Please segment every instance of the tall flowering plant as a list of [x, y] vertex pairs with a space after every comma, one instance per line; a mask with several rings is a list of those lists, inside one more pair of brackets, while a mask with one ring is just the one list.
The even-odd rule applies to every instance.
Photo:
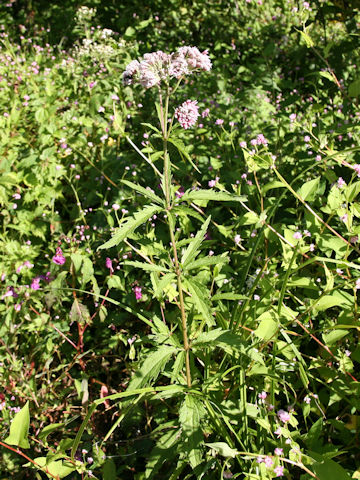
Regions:
[[[155, 156], [164, 160], [161, 171], [154, 165], [151, 155], [147, 156], [127, 137], [129, 142], [160, 178], [162, 196], [151, 189], [123, 179], [123, 184], [146, 198], [150, 202], [137, 212], [123, 219], [114, 234], [100, 249], [116, 248], [125, 241], [143, 261], [127, 260], [123, 263], [150, 273], [154, 299], [158, 300], [162, 319], [155, 312], [150, 315], [140, 310], [137, 315], [151, 330], [152, 346], [147, 352], [124, 392], [98, 399], [90, 408], [72, 446], [73, 458], [79, 447], [83, 431], [97, 406], [110, 400], [121, 402], [122, 414], [112, 426], [103, 441], [107, 440], [134, 405], [145, 397], [149, 399], [165, 399], [169, 408], [169, 430], [165, 429], [148, 459], [145, 478], [153, 478], [171, 455], [178, 458], [178, 475], [190, 468], [198, 479], [214, 464], [214, 456], [219, 455], [230, 458], [241, 472], [244, 468], [244, 456], [256, 461], [258, 453], [237, 451], [248, 442], [237, 435], [229, 422], [223, 422], [223, 410], [229, 389], [227, 376], [230, 360], [240, 369], [240, 400], [239, 421], [245, 421], [247, 433], [246, 412], [245, 367], [254, 360], [262, 363], [262, 356], [251, 344], [246, 345], [242, 336], [236, 330], [237, 325], [231, 313], [217, 315], [220, 308], [214, 293], [214, 286], [224, 265], [230, 261], [228, 252], [203, 254], [203, 246], [211, 220], [197, 204], [205, 201], [244, 202], [245, 198], [216, 188], [216, 182], [207, 189], [179, 189], [173, 178], [174, 165], [169, 152], [169, 143], [178, 149], [181, 155], [192, 161], [183, 143], [175, 134], [180, 128], [187, 130], [193, 128], [199, 116], [198, 101], [189, 99], [174, 108], [170, 102], [186, 76], [210, 71], [212, 65], [207, 51], [201, 52], [198, 48], [185, 46], [170, 54], [159, 51], [146, 54], [141, 58], [130, 62], [123, 74], [123, 83], [128, 86], [139, 85], [146, 89], [157, 89], [158, 97], [157, 110], [160, 127], [146, 124], [162, 142], [162, 150]], [[156, 242], [156, 261], [153, 250], [149, 253], [141, 246], [137, 249], [130, 240], [138, 239], [142, 235], [133, 233], [147, 221], [161, 215], [167, 225], [169, 246]], [[182, 232], [180, 219], [192, 217], [202, 222], [196, 234], [190, 237]], [[283, 472], [280, 457], [262, 462], [270, 470], [271, 478]], [[225, 370], [220, 374], [213, 371], [213, 365], [218, 359], [218, 355], [222, 355]], [[141, 287], [135, 286], [134, 292], [138, 301], [142, 299]], [[237, 295], [229, 300], [239, 300]]]

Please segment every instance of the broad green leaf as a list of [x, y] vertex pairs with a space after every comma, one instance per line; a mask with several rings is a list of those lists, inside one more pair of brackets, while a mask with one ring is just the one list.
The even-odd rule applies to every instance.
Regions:
[[165, 367], [172, 355], [176, 352], [177, 348], [173, 346], [163, 345], [156, 350], [152, 352], [148, 355], [143, 363], [140, 368], [134, 374], [132, 379], [129, 384], [127, 391], [130, 391], [138, 389], [146, 385], [151, 381], [156, 379], [161, 372]]
[[314, 46], [314, 43], [309, 34], [305, 31], [299, 30], [296, 28], [295, 28], [301, 35], [302, 39], [305, 41], [307, 48], [310, 48]]
[[199, 398], [187, 393], [179, 411], [179, 419], [182, 429], [183, 435], [182, 440], [184, 443], [183, 448], [186, 453], [192, 468], [194, 468], [202, 462], [202, 456], [201, 445], [203, 442], [203, 436], [200, 424], [201, 420], [205, 413], [205, 410]]
[[93, 262], [92, 262], [90, 258], [84, 256], [82, 265], [81, 270], [82, 277], [81, 278], [82, 283], [84, 284], [88, 283], [94, 274]]
[[188, 263], [184, 270], [190, 270], [202, 267], [216, 264], [215, 265], [222, 263], [227, 263], [230, 261], [229, 257], [225, 256], [212, 256], [210, 257], [204, 257], [196, 260], [192, 262]]
[[341, 339], [348, 334], [348, 330], [340, 329], [337, 329], [333, 330], [328, 333], [323, 333], [322, 337], [326, 345], [331, 345], [335, 343]]
[[352, 184], [347, 186], [345, 191], [345, 195], [348, 202], [352, 202], [356, 198], [360, 191], [360, 181], [357, 181]]
[[[49, 473], [61, 479], [64, 478], [76, 470], [75, 465], [69, 462], [64, 455], [60, 453], [47, 458], [48, 457], [38, 457], [33, 460], [42, 467], [47, 469]], [[53, 478], [49, 474], [47, 478]]]
[[121, 180], [121, 182], [129, 187], [134, 190], [138, 192], [144, 196], [148, 198], [154, 202], [160, 205], [163, 205], [163, 200], [152, 192], [152, 190], [148, 189], [145, 188], [139, 185], [127, 180]]
[[197, 311], [202, 315], [208, 326], [212, 327], [215, 323], [208, 300], [209, 296], [207, 289], [193, 279], [187, 279], [183, 282], [185, 283], [185, 288], [189, 290], [193, 302]]
[[341, 306], [341, 300], [339, 297], [331, 295], [325, 295], [319, 298], [320, 299], [313, 303], [313, 307], [315, 311], [323, 311], [329, 308], [331, 308], [335, 306]]
[[360, 94], [360, 78], [358, 78], [352, 82], [349, 86], [348, 89], [348, 93], [350, 97], [358, 97]]
[[159, 298], [162, 294], [162, 293], [167, 286], [175, 281], [176, 281], [176, 275], [173, 273], [168, 273], [162, 277], [158, 283], [156, 288], [154, 292], [154, 296]]
[[158, 472], [161, 467], [164, 463], [169, 461], [174, 458], [177, 452], [176, 450], [176, 446], [179, 442], [178, 429], [171, 425], [168, 431], [165, 431], [162, 435], [157, 441], [156, 445], [152, 450], [147, 456], [147, 460], [145, 474], [145, 478], [149, 480], [154, 478], [159, 478]]
[[235, 449], [231, 448], [226, 442], [217, 442], [213, 443], [205, 443], [205, 445], [215, 451], [222, 456], [226, 458], [235, 458], [235, 457], [238, 453], [239, 452]]
[[313, 463], [310, 468], [315, 472], [319, 480], [351, 480], [351, 478], [348, 474], [339, 464], [334, 461], [330, 459], [326, 459], [322, 459], [324, 460]]
[[30, 421], [29, 405], [29, 401], [27, 401], [24, 407], [20, 411], [16, 413], [11, 423], [10, 428], [10, 432], [4, 441], [6, 444], [17, 446], [26, 449], [31, 448], [28, 439], [28, 433]]
[[321, 177], [318, 177], [305, 183], [302, 186], [297, 192], [304, 201], [313, 201], [315, 198], [320, 183]]
[[91, 322], [91, 317], [88, 308], [83, 304], [76, 298], [75, 298], [72, 305], [69, 316], [70, 316], [71, 321], [83, 324], [90, 324]]
[[127, 265], [139, 268], [146, 271], [160, 272], [161, 273], [169, 270], [166, 269], [168, 268], [159, 265], [151, 264], [138, 261], [125, 261], [121, 263], [126, 266]]
[[259, 220], [259, 216], [254, 212], [246, 212], [245, 214], [240, 217], [238, 225], [242, 226], [243, 225], [251, 225], [256, 224]]
[[108, 249], [114, 246], [118, 245], [138, 227], [146, 221], [153, 215], [158, 212], [162, 210], [162, 208], [158, 206], [151, 205], [146, 207], [142, 210], [135, 213], [133, 217], [129, 217], [117, 230], [113, 237], [104, 244], [97, 248], [99, 249]]
[[266, 184], [261, 190], [263, 195], [272, 189], [282, 188], [286, 188], [284, 184], [281, 182], [277, 180], [275, 180]]
[[116, 464], [115, 463], [111, 458], [107, 458], [102, 468], [102, 480], [117, 480], [116, 468]]
[[185, 269], [187, 264], [193, 260], [199, 252], [199, 248], [202, 242], [207, 231], [208, 227], [211, 217], [209, 216], [195, 236], [191, 241], [183, 255], [182, 254], [181, 263]]
[[242, 201], [246, 201], [246, 196], [241, 196], [233, 195], [225, 192], [221, 192], [209, 189], [207, 190], [192, 190], [188, 191], [181, 197], [181, 201], [186, 201], [193, 202], [206, 200], [219, 201], [231, 201], [235, 202]]
[[274, 340], [279, 327], [278, 322], [274, 320], [274, 315], [270, 312], [264, 312], [257, 320], [261, 322], [254, 332], [254, 336], [255, 335], [259, 338], [264, 341]]

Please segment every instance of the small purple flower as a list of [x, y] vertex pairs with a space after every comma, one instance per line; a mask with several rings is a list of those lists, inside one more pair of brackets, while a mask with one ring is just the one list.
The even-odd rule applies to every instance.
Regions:
[[40, 288], [40, 277], [35, 277], [32, 282], [31, 285], [31, 289], [34, 290], [39, 290]]
[[202, 118], [204, 118], [208, 117], [210, 112], [209, 108], [206, 108], [201, 114]]
[[278, 456], [284, 455], [283, 454], [283, 448], [281, 448], [277, 447], [276, 449], [275, 447], [274, 454]]
[[113, 273], [114, 272], [112, 264], [112, 260], [108, 257], [106, 259], [106, 266], [110, 271], [110, 273]]
[[267, 468], [271, 468], [273, 464], [273, 460], [272, 459], [270, 456], [266, 456], [264, 459], [264, 462]]
[[224, 122], [224, 120], [222, 119], [218, 119], [215, 121], [215, 125], [222, 125]]
[[302, 235], [300, 231], [298, 231], [294, 233], [293, 236], [294, 239], [301, 239], [302, 237]]
[[267, 393], [264, 391], [262, 391], [262, 392], [258, 394], [258, 398], [262, 400], [265, 400], [267, 397]]
[[66, 261], [65, 257], [64, 257], [61, 249], [60, 247], [56, 249], [56, 254], [52, 259], [53, 263], [57, 264], [58, 265], [63, 265]]
[[137, 286], [136, 285], [133, 289], [133, 292], [134, 290], [136, 300], [140, 300], [142, 297], [142, 291], [141, 287]]

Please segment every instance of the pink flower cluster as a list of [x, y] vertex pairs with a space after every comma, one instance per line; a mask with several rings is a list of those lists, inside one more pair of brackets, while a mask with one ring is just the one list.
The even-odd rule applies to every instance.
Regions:
[[138, 60], [134, 60], [128, 64], [123, 74], [123, 84], [130, 85], [137, 81], [145, 88], [150, 88], [161, 83], [162, 79], [166, 81], [172, 78], [180, 79], [183, 76], [191, 74], [196, 71], [209, 71], [212, 65], [207, 51], [201, 52], [195, 47], [186, 46], [180, 48], [175, 52], [168, 54], [161, 51], [146, 53], [143, 57]]
[[180, 105], [180, 106], [175, 109], [175, 117], [179, 122], [181, 126], [185, 129], [187, 129], [195, 125], [197, 120], [199, 116], [199, 112], [197, 104], [197, 101], [187, 100]]
[[66, 261], [65, 257], [64, 256], [60, 247], [56, 249], [56, 255], [53, 256], [52, 261], [54, 263], [58, 265], [63, 265]]

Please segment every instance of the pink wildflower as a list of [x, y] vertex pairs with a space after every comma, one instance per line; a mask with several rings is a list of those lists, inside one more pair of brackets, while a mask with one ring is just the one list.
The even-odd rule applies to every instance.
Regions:
[[275, 473], [277, 477], [281, 477], [285, 474], [283, 474], [284, 467], [282, 466], [278, 466], [274, 469], [274, 473]]
[[264, 462], [267, 468], [269, 468], [273, 465], [273, 461], [271, 457], [270, 456], [266, 456], [264, 459]]
[[222, 119], [217, 119], [215, 122], [216, 125], [222, 125], [224, 122], [224, 120]]
[[202, 118], [208, 117], [210, 112], [209, 108], [206, 108], [201, 114]]
[[32, 282], [31, 285], [31, 289], [34, 290], [39, 290], [40, 288], [40, 277], [35, 277]]
[[357, 174], [358, 177], [360, 177], [360, 164], [355, 164], [354, 163], [353, 168]]
[[199, 115], [199, 109], [198, 111], [197, 101], [187, 100], [180, 105], [180, 106], [176, 108], [175, 113], [175, 117], [179, 122], [181, 126], [185, 129], [187, 129], [195, 125]]
[[141, 287], [137, 286], [133, 288], [133, 292], [134, 290], [136, 300], [140, 300], [142, 297]]
[[302, 236], [301, 232], [297, 231], [299, 232], [295, 232], [293, 235], [293, 238], [296, 239], [301, 239], [302, 237]]
[[277, 447], [276, 449], [275, 447], [274, 454], [278, 456], [284, 455], [283, 454], [283, 448], [281, 448]]
[[290, 419], [291, 418], [289, 413], [281, 409], [281, 410], [278, 411], [277, 414], [281, 422], [282, 421], [284, 423], [288, 422]]
[[65, 257], [63, 255], [61, 248], [57, 248], [56, 250], [56, 254], [52, 259], [53, 263], [57, 264], [58, 265], [63, 265], [66, 261]]
[[267, 397], [267, 393], [264, 391], [262, 391], [262, 392], [258, 394], [258, 398], [262, 400], [265, 400]]
[[110, 273], [113, 273], [114, 270], [113, 269], [112, 262], [110, 258], [108, 256], [106, 259], [106, 266], [110, 271]]
[[339, 177], [337, 181], [337, 185], [339, 189], [344, 188], [342, 187], [346, 186], [346, 182], [344, 181], [342, 177]]

